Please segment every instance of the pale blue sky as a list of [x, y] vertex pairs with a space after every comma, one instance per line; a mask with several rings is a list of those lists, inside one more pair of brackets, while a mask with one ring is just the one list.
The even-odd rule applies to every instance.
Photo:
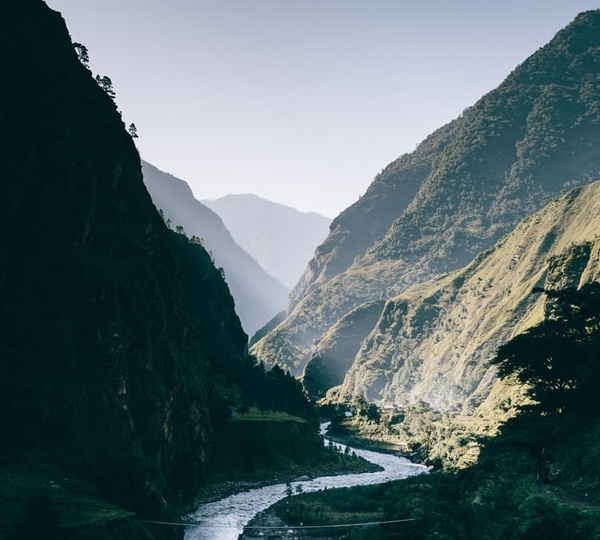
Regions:
[[93, 73], [111, 76], [125, 123], [135, 122], [139, 131], [138, 147], [144, 160], [189, 182], [197, 199], [212, 199], [231, 193], [252, 193], [283, 204], [333, 217], [358, 199], [378, 172], [400, 155], [413, 150], [424, 137], [453, 118], [502, 81], [522, 61], [547, 42], [579, 12], [600, 7], [600, 0], [417, 0], [46, 0], [49, 6], [63, 14], [73, 39], [88, 46]]

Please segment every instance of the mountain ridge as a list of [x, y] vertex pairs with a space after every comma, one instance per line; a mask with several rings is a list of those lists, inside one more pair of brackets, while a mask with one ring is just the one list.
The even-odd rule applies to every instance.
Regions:
[[[543, 153], [542, 167], [568, 189], [568, 182], [581, 182], [570, 168], [563, 156], [556, 155], [567, 130], [579, 129], [584, 133], [574, 133], [573, 137], [589, 135], [585, 132], [597, 123], [596, 97], [598, 92], [598, 82], [595, 75], [598, 64], [596, 29], [599, 12], [595, 10], [579, 14], [573, 22], [511, 72], [498, 87], [485, 95], [456, 119], [432, 133], [411, 153], [405, 154], [387, 166], [373, 181], [364, 196], [334, 219], [331, 236], [365, 235], [364, 229], [352, 228], [359, 220], [353, 214], [363, 220], [368, 227], [369, 241], [349, 254], [338, 248], [329, 258], [317, 256], [309, 269], [335, 267], [334, 276], [346, 270], [356, 257], [367, 255], [371, 252], [390, 259], [406, 256], [407, 244], [397, 245], [402, 224], [394, 221], [411, 217], [419, 210], [424, 211], [422, 200], [440, 193], [436, 186], [444, 182], [463, 182], [467, 180], [490, 182], [486, 177], [499, 177], [498, 195], [510, 195], [510, 204], [528, 206], [530, 210], [539, 207], [538, 194], [544, 199], [553, 196], [542, 192], [539, 187], [516, 194], [518, 176], [531, 176], [532, 168], [537, 166], [533, 153]], [[302, 297], [312, 282], [304, 278], [292, 293], [292, 297]], [[479, 210], [475, 215], [489, 221], [501, 210], [490, 205], [492, 212]], [[404, 233], [411, 231], [419, 238], [428, 236], [419, 229], [403, 227]], [[488, 246], [503, 233], [492, 229]], [[567, 164], [566, 171], [561, 173], [552, 169], [562, 163]], [[318, 282], [332, 278], [331, 272], [316, 277]], [[503, 164], [499, 157], [515, 155], [512, 161]], [[333, 238], [328, 238], [319, 249], [323, 253]], [[538, 122], [543, 115], [551, 115], [552, 122]], [[343, 265], [336, 265], [335, 256], [345, 257]], [[473, 196], [474, 204], [470, 210], [476, 210], [481, 203]], [[507, 227], [515, 226], [520, 219], [513, 217]], [[584, 153], [581, 160], [586, 166], [590, 158]], [[396, 214], [391, 216], [385, 210], [390, 205]], [[480, 163], [470, 159], [475, 154], [484, 161]], [[424, 181], [432, 186], [426, 190], [420, 189]], [[443, 265], [436, 273], [453, 269]], [[442, 198], [435, 202], [442, 205], [449, 202]], [[482, 225], [476, 225], [479, 230], [488, 230]], [[597, 172], [595, 163], [590, 171]], [[573, 140], [573, 146], [577, 146], [579, 140]], [[477, 152], [482, 147], [486, 153]]]
[[[4, 145], [1, 175], [2, 233], [0, 244], [2, 267], [1, 355], [3, 455], [25, 448], [25, 455], [43, 455], [96, 483], [114, 501], [145, 515], [166, 516], [173, 509], [183, 507], [202, 476], [205, 463], [203, 450], [210, 438], [206, 357], [181, 297], [183, 268], [167, 231], [142, 183], [138, 154], [113, 103], [78, 60], [62, 17], [38, 0], [11, 2], [0, 32], [3, 71], [10, 74], [9, 82], [2, 86], [2, 123], [11, 135]], [[231, 334], [223, 355], [244, 353], [244, 344], [235, 328], [239, 321], [230, 313], [221, 319]], [[215, 303], [206, 302], [207, 312], [226, 314], [232, 304], [217, 280], [214, 284]], [[194, 404], [194, 413], [184, 416], [182, 404]], [[184, 479], [177, 468], [189, 465], [189, 474]], [[209, 267], [205, 278], [210, 281], [216, 277]], [[182, 396], [177, 402], [170, 399], [174, 390]], [[189, 363], [190, 355], [198, 356], [196, 364]], [[144, 325], [139, 322], [144, 313], [149, 317]], [[168, 352], [167, 343], [178, 343]]]
[[[64, 19], [41, 0], [6, 0], [0, 9], [0, 64], [6, 79], [0, 87], [0, 124], [4, 133], [0, 173], [0, 427], [3, 437], [0, 449], [0, 467], [4, 481], [0, 509], [0, 534], [3, 538], [56, 537], [103, 539], [116, 536], [131, 539], [180, 538], [183, 528], [148, 528], [141, 520], [174, 521], [190, 510], [209, 475], [220, 471], [213, 451], [231, 430], [232, 411], [252, 407], [285, 412], [297, 421], [277, 423], [268, 433], [278, 443], [270, 456], [260, 455], [245, 447], [243, 466], [280, 467], [322, 460], [326, 452], [318, 435], [314, 412], [296, 381], [279, 370], [267, 371], [248, 353], [247, 342], [228, 287], [205, 248], [166, 226], [144, 185], [139, 154], [113, 99], [77, 56]], [[222, 446], [219, 457], [227, 462], [232, 475], [242, 460]]]
[[503, 237], [491, 248], [483, 252], [464, 268], [433, 281], [415, 285], [400, 296], [387, 301], [376, 324], [363, 342], [342, 384], [342, 392], [351, 395], [363, 395], [380, 403], [402, 405], [422, 400], [439, 410], [457, 409], [473, 413], [476, 403], [487, 398], [494, 380], [488, 373], [496, 371], [490, 362], [499, 346], [543, 319], [544, 299], [532, 292], [537, 288], [556, 290], [583, 285], [600, 279], [600, 237], [596, 231], [600, 230], [600, 181], [588, 186], [574, 189], [525, 220], [511, 233]]
[[215, 211], [223, 220], [238, 244], [254, 257], [265, 270], [291, 289], [298, 281], [308, 260], [314, 255], [315, 248], [327, 235], [331, 220], [315, 212], [302, 212], [292, 207], [270, 201], [253, 194], [233, 194], [212, 200], [202, 200], [204, 204]]
[[267, 273], [253, 257], [236, 242], [218, 214], [195, 198], [191, 189], [185, 181], [162, 171], [143, 160], [144, 182], [151, 195], [155, 205], [170, 222], [173, 228], [182, 227], [185, 234], [197, 237], [210, 252], [218, 266], [223, 268], [227, 282], [235, 299], [236, 309], [245, 330], [250, 336], [286, 307], [288, 293], [288, 289], [275, 278]]
[[579, 14], [575, 20], [513, 71], [501, 85], [484, 96], [458, 118], [427, 137], [413, 153], [404, 155], [389, 165], [378, 175], [362, 198], [333, 220], [329, 237], [318, 248], [303, 277], [292, 292], [287, 318], [253, 346], [254, 353], [267, 364], [278, 363], [300, 376], [319, 343], [331, 328], [347, 314], [365, 303], [393, 298], [416, 283], [433, 279], [466, 264], [516, 226], [519, 222], [565, 190], [589, 183], [600, 175], [600, 164], [597, 149], [600, 145], [600, 81], [597, 75], [600, 65], [600, 10]]

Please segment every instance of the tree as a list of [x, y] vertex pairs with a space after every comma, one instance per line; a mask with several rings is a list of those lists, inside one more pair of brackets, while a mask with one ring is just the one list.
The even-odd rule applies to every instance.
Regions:
[[542, 291], [547, 297], [546, 318], [540, 324], [517, 336], [499, 348], [493, 362], [498, 365], [500, 377], [515, 376], [517, 380], [528, 387], [527, 394], [536, 401], [540, 409], [548, 413], [574, 412], [580, 414], [600, 414], [600, 406], [594, 398], [600, 374], [600, 283], [594, 283], [578, 289], [567, 289], [559, 291]]
[[114, 101], [116, 97], [116, 95], [113, 88], [112, 81], [107, 75], [100, 77], [100, 75], [96, 75], [95, 79], [98, 84], [110, 98]]
[[134, 123], [130, 123], [129, 127], [128, 128], [128, 132], [132, 139], [136, 139], [138, 138], [138, 134], [136, 125]]
[[86, 69], [90, 70], [89, 63], [89, 53], [87, 47], [80, 43], [74, 42], [73, 47], [77, 55], [80, 62]]

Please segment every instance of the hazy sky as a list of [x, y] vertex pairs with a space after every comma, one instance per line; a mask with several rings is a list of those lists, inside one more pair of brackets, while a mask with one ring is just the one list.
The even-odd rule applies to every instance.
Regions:
[[425, 136], [457, 116], [503, 80], [522, 61], [547, 42], [579, 12], [600, 7], [599, 0], [233, 0], [46, 0], [49, 6], [63, 14], [73, 39], [88, 46], [92, 72], [112, 78], [117, 102], [126, 123], [135, 122], [139, 133], [138, 146], [143, 159], [189, 182], [197, 199], [212, 199], [231, 193], [252, 193], [283, 204], [333, 217], [358, 199], [378, 172], [403, 153], [412, 151]]

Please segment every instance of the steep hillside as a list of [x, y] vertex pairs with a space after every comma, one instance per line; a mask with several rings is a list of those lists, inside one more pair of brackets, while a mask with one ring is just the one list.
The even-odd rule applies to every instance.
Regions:
[[[0, 9], [0, 64], [4, 78], [0, 90], [0, 125], [4, 135], [0, 153], [0, 387], [1, 475], [0, 534], [1, 538], [61, 537], [96, 539], [112, 537], [126, 538], [179, 537], [183, 531], [165, 527], [150, 531], [136, 519], [174, 519], [190, 508], [207, 475], [220, 468], [210, 451], [231, 432], [232, 410], [257, 406], [296, 418], [292, 423], [279, 421], [284, 431], [299, 433], [294, 443], [312, 457], [322, 450], [311, 409], [295, 380], [279, 371], [266, 372], [247, 353], [247, 342], [226, 283], [205, 249], [166, 227], [143, 184], [140, 157], [114, 103], [78, 59], [62, 17], [39, 0], [5, 0]], [[281, 454], [277, 466], [294, 456]]]
[[[600, 281], [574, 288], [567, 271], [562, 290], [539, 291], [545, 302], [543, 320], [501, 346], [493, 361], [506, 384], [505, 391], [516, 385], [524, 387], [531, 401], [503, 425], [494, 437], [471, 436], [464, 430], [464, 418], [449, 431], [448, 416], [428, 410], [421, 405], [406, 408], [382, 410], [364, 400], [354, 400], [354, 417], [333, 419], [338, 432], [348, 425], [362, 425], [366, 429], [378, 428], [386, 436], [402, 433], [410, 438], [410, 453], [423, 456], [423, 449], [434, 464], [450, 468], [450, 473], [442, 471], [380, 486], [320, 491], [282, 500], [250, 523], [255, 527], [277, 522], [282, 528], [336, 526], [337, 534], [357, 539], [428, 538], [522, 540], [526, 539], [583, 540], [600, 537], [600, 403], [597, 398], [597, 388], [600, 377]], [[585, 246], [579, 246], [566, 250], [577, 275], [585, 259]], [[463, 450], [471, 454], [468, 463], [452, 462], [452, 453]], [[430, 443], [435, 438], [442, 440], [442, 452], [434, 457]], [[379, 521], [380, 526], [356, 527], [351, 525], [367, 521]], [[481, 450], [475, 462], [472, 452], [478, 445]], [[252, 531], [247, 530], [241, 538], [254, 538]], [[426, 436], [415, 442], [415, 430]], [[555, 259], [552, 268], [566, 267]], [[556, 284], [549, 275], [548, 285]]]
[[330, 235], [317, 250], [303, 277], [291, 295], [291, 306], [286, 320], [255, 345], [253, 351], [267, 363], [279, 363], [300, 375], [322, 336], [343, 317], [365, 302], [384, 300], [396, 296], [409, 287], [465, 265], [532, 213], [566, 189], [592, 181], [600, 175], [600, 78], [600, 11], [591, 11], [579, 16], [550, 42], [513, 71], [499, 87], [485, 96], [454, 121], [431, 135], [412, 153], [401, 157], [378, 175], [363, 197], [333, 221]]
[[255, 258], [266, 271], [291, 289], [299, 280], [308, 262], [313, 256], [316, 248], [325, 238], [329, 231], [330, 219], [313, 212], [305, 213], [290, 207], [275, 203], [250, 194], [243, 195], [229, 195], [219, 199], [201, 201], [207, 206], [212, 209], [221, 217], [237, 243]]
[[[138, 154], [123, 125], [115, 105], [78, 60], [61, 17], [37, 0], [18, 0], [3, 11], [0, 47], [6, 82], [0, 87], [4, 141], [0, 166], [1, 239], [0, 243], [1, 363], [3, 453], [38, 452], [99, 484], [116, 502], [144, 514], [160, 515], [188, 504], [202, 477], [210, 434], [206, 373], [209, 354], [202, 341], [205, 333], [224, 343], [219, 353], [229, 357], [243, 354], [245, 341], [226, 288], [206, 253], [199, 253], [193, 266], [183, 263], [143, 185]], [[208, 289], [194, 300], [206, 310], [205, 327], [195, 325], [186, 305], [184, 275], [201, 270]]]
[[[495, 381], [495, 368], [489, 365], [497, 348], [515, 335], [543, 318], [544, 299], [532, 291], [538, 286], [550, 290], [577, 287], [600, 279], [600, 182], [569, 192], [523, 222], [512, 232], [480, 255], [464, 269], [435, 280], [414, 286], [399, 297], [389, 300], [381, 310], [377, 322], [362, 342], [351, 367], [343, 380], [342, 392], [351, 395], [365, 395], [367, 399], [381, 403], [402, 405], [424, 401], [439, 410], [461, 410], [470, 414], [486, 399]], [[318, 348], [314, 358], [328, 358], [329, 350]], [[323, 343], [334, 340], [337, 332], [333, 332]]]
[[223, 268], [225, 277], [235, 301], [236, 310], [246, 331], [250, 336], [279, 312], [286, 307], [289, 290], [264, 270], [254, 258], [235, 241], [219, 216], [212, 210], [195, 199], [189, 186], [182, 180], [161, 171], [147, 162], [142, 162], [144, 181], [156, 207], [161, 210], [173, 229], [181, 225], [188, 237], [196, 236], [213, 257], [216, 265]]

